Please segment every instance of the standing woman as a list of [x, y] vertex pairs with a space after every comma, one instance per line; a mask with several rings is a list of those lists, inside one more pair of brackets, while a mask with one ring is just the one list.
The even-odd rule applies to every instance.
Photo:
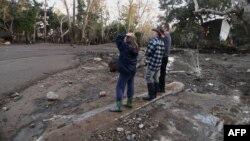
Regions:
[[118, 63], [119, 76], [116, 87], [116, 106], [110, 109], [111, 112], [122, 112], [122, 100], [125, 87], [127, 84], [127, 104], [123, 106], [125, 106], [129, 108], [132, 108], [132, 103], [134, 92], [134, 77], [136, 73], [137, 56], [138, 56], [139, 51], [139, 47], [136, 41], [136, 38], [133, 33], [128, 33], [125, 35], [118, 35], [116, 40], [116, 44], [118, 48], [120, 53]]

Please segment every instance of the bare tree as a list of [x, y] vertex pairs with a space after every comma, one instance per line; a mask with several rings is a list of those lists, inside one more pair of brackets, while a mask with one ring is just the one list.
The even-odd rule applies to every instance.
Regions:
[[86, 27], [88, 23], [88, 19], [90, 10], [93, 2], [93, 0], [88, 0], [87, 3], [87, 7], [85, 17], [83, 19], [82, 31], [82, 35], [81, 42], [86, 43], [86, 32], [85, 34], [86, 30]]
[[[63, 3], [67, 13], [67, 19], [68, 23], [67, 21], [68, 29], [66, 33], [65, 31], [66, 34], [65, 35], [69, 32], [71, 32], [72, 27], [70, 15], [69, 10], [68, 4], [66, 0], [62, 0]], [[71, 40], [72, 42], [72, 38], [71, 36]]]
[[64, 42], [64, 36], [69, 33], [69, 29], [68, 29], [65, 31], [63, 31], [63, 25], [66, 21], [67, 23], [68, 18], [67, 20], [67, 16], [63, 16], [63, 15], [59, 17], [57, 17], [60, 24], [60, 37], [62, 42]]
[[139, 23], [141, 23], [142, 18], [145, 14], [148, 8], [148, 2], [150, 1], [146, 0], [146, 3], [141, 2], [144, 0], [138, 0], [138, 5], [136, 18], [135, 22], [135, 26], [134, 33]]
[[57, 15], [57, 19], [60, 25], [60, 38], [61, 42], [64, 42], [64, 36], [69, 33], [69, 27], [68, 29], [64, 31], [63, 28], [63, 24], [68, 21], [68, 16], [66, 16], [58, 9], [56, 9], [55, 12]]
[[117, 4], [118, 16], [118, 21], [119, 23], [116, 25], [118, 25], [117, 29], [118, 27], [118, 34], [120, 30], [120, 19], [121, 21], [122, 19], [122, 17], [120, 5], [120, 1], [118, 0]]

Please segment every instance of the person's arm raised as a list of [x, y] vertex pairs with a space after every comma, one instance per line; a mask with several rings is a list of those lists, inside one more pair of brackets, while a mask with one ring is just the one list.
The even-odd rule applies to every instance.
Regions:
[[121, 34], [117, 36], [116, 40], [116, 44], [119, 50], [121, 49], [124, 43], [124, 40], [126, 36], [125, 34]]

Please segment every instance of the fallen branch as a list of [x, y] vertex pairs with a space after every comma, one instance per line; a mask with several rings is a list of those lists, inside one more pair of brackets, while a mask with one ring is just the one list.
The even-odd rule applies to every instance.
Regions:
[[200, 8], [199, 10], [199, 5], [197, 1], [198, 0], [193, 0], [193, 1], [195, 5], [195, 9], [194, 13], [199, 14], [213, 14], [222, 16], [227, 15], [231, 13], [239, 13], [239, 11], [242, 11], [242, 8], [239, 8], [237, 5], [231, 8], [226, 9], [228, 10], [223, 11], [219, 11], [211, 9]]
[[238, 10], [240, 10], [234, 7], [233, 7], [231, 8], [230, 8], [225, 11], [221, 12], [222, 11], [217, 11], [212, 9], [208, 9], [202, 8], [195, 11], [193, 11], [197, 14], [213, 14], [221, 16], [227, 15], [231, 13], [238, 13]]

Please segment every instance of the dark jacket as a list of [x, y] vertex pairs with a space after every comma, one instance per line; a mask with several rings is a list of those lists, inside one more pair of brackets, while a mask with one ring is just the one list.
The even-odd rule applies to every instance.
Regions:
[[118, 35], [116, 41], [116, 43], [120, 53], [118, 63], [118, 68], [120, 73], [123, 73], [128, 75], [132, 75], [136, 73], [136, 68], [138, 52], [133, 49], [130, 44], [128, 44], [124, 42], [124, 37], [125, 39], [126, 35]]
[[165, 34], [165, 37], [163, 39], [165, 48], [164, 57], [169, 57], [171, 49], [171, 43], [172, 41], [170, 33]]

